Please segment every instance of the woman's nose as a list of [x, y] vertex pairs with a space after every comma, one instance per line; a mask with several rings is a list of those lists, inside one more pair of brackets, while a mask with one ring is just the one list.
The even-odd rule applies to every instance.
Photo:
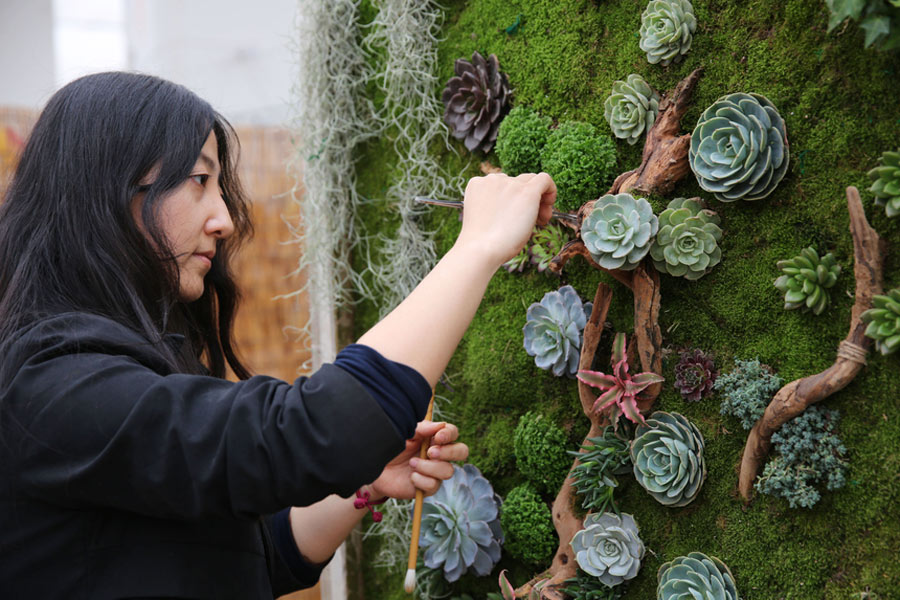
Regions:
[[229, 237], [234, 231], [234, 225], [227, 206], [221, 193], [216, 193], [214, 210], [207, 220], [205, 229], [207, 233], [221, 239]]

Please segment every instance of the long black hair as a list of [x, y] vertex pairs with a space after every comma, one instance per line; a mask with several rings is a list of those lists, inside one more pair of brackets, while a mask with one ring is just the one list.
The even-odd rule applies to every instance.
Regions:
[[[236, 173], [238, 145], [233, 129], [209, 104], [181, 85], [145, 74], [113, 72], [84, 76], [62, 87], [48, 102], [29, 137], [5, 199], [0, 206], [0, 351], [25, 327], [47, 316], [75, 310], [105, 316], [140, 332], [160, 348], [175, 371], [194, 373], [205, 371], [223, 378], [227, 363], [240, 379], [250, 376], [234, 351], [232, 325], [240, 296], [229, 268], [229, 256], [252, 233], [248, 204]], [[200, 298], [188, 304], [178, 301], [178, 265], [156, 218], [165, 196], [188, 177], [211, 131], [216, 136], [221, 173], [219, 183], [235, 229], [230, 237], [220, 240]], [[184, 334], [187, 342], [180, 353], [161, 341], [170, 333]], [[144, 230], [134, 221], [133, 203], [142, 190], [140, 209]], [[153, 182], [142, 185], [151, 173]]]

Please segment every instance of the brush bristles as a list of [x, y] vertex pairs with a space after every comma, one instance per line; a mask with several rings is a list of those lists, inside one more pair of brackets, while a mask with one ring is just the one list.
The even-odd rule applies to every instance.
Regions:
[[405, 593], [412, 594], [415, 588], [416, 584], [416, 573], [415, 569], [408, 569], [405, 578], [404, 585]]

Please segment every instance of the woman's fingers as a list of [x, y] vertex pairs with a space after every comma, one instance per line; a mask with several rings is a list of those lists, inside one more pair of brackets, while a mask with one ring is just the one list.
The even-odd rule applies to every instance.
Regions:
[[451, 461], [463, 461], [468, 458], [469, 450], [467, 445], [463, 443], [455, 443], [446, 445], [430, 447], [427, 453], [428, 458], [434, 460]]

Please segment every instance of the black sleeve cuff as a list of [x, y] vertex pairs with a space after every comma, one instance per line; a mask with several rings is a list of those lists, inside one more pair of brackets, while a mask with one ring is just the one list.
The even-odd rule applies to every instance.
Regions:
[[275, 597], [301, 589], [310, 588], [318, 582], [322, 571], [332, 559], [330, 558], [322, 563], [314, 564], [307, 561], [300, 552], [293, 537], [289, 517], [290, 507], [265, 518], [265, 525], [269, 531], [274, 548], [271, 573], [272, 586]]

